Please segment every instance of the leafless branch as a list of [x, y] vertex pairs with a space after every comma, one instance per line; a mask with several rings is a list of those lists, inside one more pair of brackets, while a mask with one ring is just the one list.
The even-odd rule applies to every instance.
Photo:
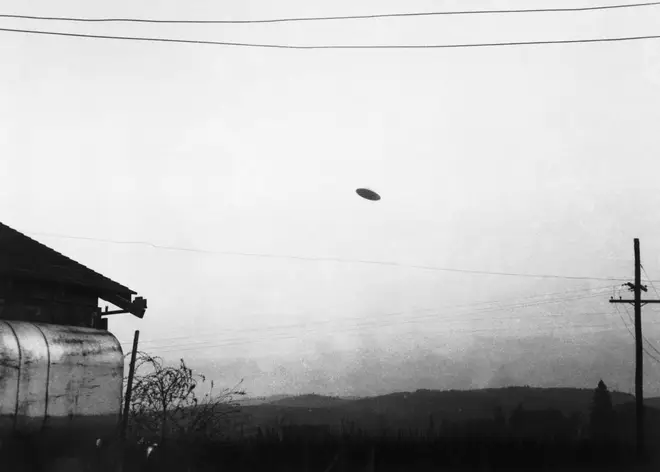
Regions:
[[214, 385], [212, 381], [210, 391], [199, 398], [197, 392], [200, 385], [206, 382], [206, 376], [194, 373], [181, 358], [178, 366], [165, 366], [161, 358], [139, 351], [136, 358], [136, 364], [133, 382], [133, 391], [130, 408], [130, 422], [134, 429], [150, 435], [159, 435], [162, 440], [169, 435], [186, 436], [209, 436], [221, 434], [227, 425], [229, 418], [240, 411], [240, 407], [235, 398], [246, 394], [240, 387], [243, 382], [214, 394]]

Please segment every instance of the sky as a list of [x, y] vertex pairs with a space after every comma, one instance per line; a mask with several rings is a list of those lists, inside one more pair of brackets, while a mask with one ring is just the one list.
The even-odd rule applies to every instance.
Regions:
[[[149, 300], [144, 320], [120, 314], [110, 320], [111, 330], [129, 350], [134, 329], [140, 329], [141, 348], [172, 361], [182, 356], [192, 365], [227, 382], [246, 373], [246, 390], [255, 395], [288, 392], [371, 392], [410, 388], [425, 377], [429, 388], [445, 388], [465, 359], [492, 359], [492, 351], [483, 342], [497, 343], [502, 355], [480, 367], [465, 386], [483, 386], [524, 358], [533, 365], [547, 361], [547, 353], [521, 349], [536, 339], [561, 358], [563, 342], [621, 354], [619, 374], [578, 349], [572, 361], [628, 391], [632, 372], [632, 337], [609, 298], [619, 281], [521, 277], [429, 270], [418, 266], [480, 271], [604, 278], [633, 277], [633, 238], [640, 238], [643, 264], [650, 278], [660, 280], [660, 232], [657, 149], [660, 118], [660, 40], [489, 48], [353, 50], [288, 50], [58, 37], [0, 32], [0, 202], [0, 220], [132, 289]], [[0, 19], [0, 27], [84, 33], [281, 44], [443, 44], [597, 38], [659, 34], [660, 7], [592, 12], [428, 17], [243, 25], [92, 24]], [[591, 6], [596, 2], [449, 1], [277, 2], [261, 1], [59, 2], [2, 0], [0, 14], [226, 20], [401, 12]], [[590, 383], [565, 361], [549, 365], [540, 383]], [[645, 334], [660, 350], [659, 314], [651, 304], [644, 308]], [[660, 396], [660, 369], [647, 357], [647, 392]], [[63, 237], [61, 235], [199, 249], [195, 252]], [[376, 203], [358, 198], [357, 187], [374, 188], [383, 198]], [[447, 373], [429, 374], [439, 358], [452, 361]], [[397, 381], [382, 369], [405, 371]], [[353, 388], [367, 374], [370, 383]]]

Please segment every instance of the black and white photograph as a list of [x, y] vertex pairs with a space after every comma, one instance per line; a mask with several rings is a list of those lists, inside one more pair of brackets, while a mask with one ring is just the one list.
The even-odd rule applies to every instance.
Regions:
[[353, 472], [656, 471], [660, 466], [660, 1], [602, 0], [379, 0], [316, 2], [298, 0], [0, 1], [0, 471], [15, 472]]

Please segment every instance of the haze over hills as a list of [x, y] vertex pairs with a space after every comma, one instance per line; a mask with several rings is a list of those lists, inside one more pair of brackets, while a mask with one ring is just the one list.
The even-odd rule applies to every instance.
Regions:
[[[311, 393], [342, 397], [350, 396], [365, 397], [421, 389], [460, 390], [527, 385], [537, 387], [567, 387], [593, 389], [602, 378], [613, 391], [632, 392], [634, 377], [633, 346], [628, 334], [613, 330], [582, 334], [575, 338], [546, 335], [523, 338], [474, 336], [470, 345], [463, 350], [448, 354], [427, 346], [416, 347], [408, 351], [376, 346], [349, 352], [320, 352], [302, 359], [283, 358], [261, 359], [233, 359], [205, 362], [191, 361], [190, 365], [215, 381], [217, 385], [228, 385], [244, 379], [243, 386], [249, 396], [288, 395]], [[658, 387], [653, 381], [653, 366], [647, 361], [645, 365], [646, 374], [645, 396], [660, 395]]]
[[[298, 395], [265, 401], [263, 405], [279, 407], [289, 411], [300, 409], [333, 409], [337, 411], [370, 411], [378, 414], [397, 415], [403, 418], [421, 414], [426, 415], [434, 413], [441, 417], [489, 417], [496, 407], [501, 407], [504, 412], [509, 412], [519, 404], [528, 409], [538, 409], [555, 408], [566, 414], [578, 411], [584, 413], [589, 411], [593, 397], [594, 389], [561, 388], [539, 388], [517, 386], [513, 387], [479, 389], [471, 390], [449, 390], [443, 391], [422, 389], [412, 392], [399, 392], [350, 400], [334, 397], [312, 394]], [[611, 391], [612, 404], [616, 406], [634, 402], [634, 396], [626, 393]], [[656, 404], [660, 398], [649, 399], [648, 406]]]
[[[510, 387], [504, 388], [457, 391], [420, 390], [413, 392], [401, 392], [353, 400], [342, 399], [317, 395], [298, 395], [256, 405], [243, 406], [238, 423], [245, 425], [244, 433], [255, 434], [258, 427], [267, 429], [290, 425], [323, 425], [335, 428], [353, 423], [357, 427], [376, 433], [386, 429], [390, 432], [400, 430], [425, 430], [431, 424], [439, 426], [446, 421], [458, 424], [473, 420], [490, 420], [499, 407], [505, 417], [509, 417], [514, 409], [521, 404], [525, 410], [557, 410], [568, 418], [578, 413], [581, 422], [588, 421], [594, 393], [593, 389]], [[611, 391], [612, 405], [623, 415], [621, 427], [630, 430], [631, 438], [634, 418], [634, 396], [620, 392]], [[660, 438], [660, 411], [651, 405], [660, 403], [659, 397], [647, 402], [648, 417], [653, 435]]]

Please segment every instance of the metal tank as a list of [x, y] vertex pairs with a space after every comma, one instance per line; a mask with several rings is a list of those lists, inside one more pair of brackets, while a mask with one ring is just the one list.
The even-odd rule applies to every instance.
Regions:
[[55, 439], [71, 440], [72, 435], [83, 439], [87, 442], [100, 438], [109, 437], [116, 433], [121, 409], [124, 361], [121, 345], [110, 332], [88, 328], [25, 322], [0, 320], [0, 437], [7, 437], [16, 433], [30, 436], [35, 434]]

